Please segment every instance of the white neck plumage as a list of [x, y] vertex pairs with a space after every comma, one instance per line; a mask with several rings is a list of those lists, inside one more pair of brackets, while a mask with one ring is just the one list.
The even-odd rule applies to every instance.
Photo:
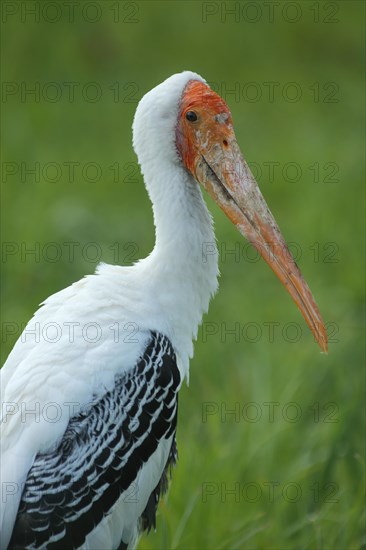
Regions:
[[[211, 217], [204, 202], [199, 185], [183, 166], [177, 151], [176, 140], [176, 133], [180, 102], [187, 83], [193, 79], [203, 81], [199, 75], [187, 71], [167, 80], [144, 96], [138, 105], [133, 124], [133, 145], [139, 160], [146, 187], [153, 205], [156, 234], [156, 242], [153, 252], [140, 265], [144, 283], [148, 281], [151, 298], [146, 300], [146, 307], [153, 303], [157, 304], [159, 313], [154, 316], [153, 324], [171, 338], [173, 345], [183, 364], [183, 372], [188, 375], [188, 362], [193, 353], [192, 337], [195, 340], [203, 314], [207, 311], [210, 299], [218, 287], [218, 259]], [[145, 317], [151, 321], [147, 308]]]
[[174, 345], [180, 354], [188, 374], [188, 359], [193, 355], [192, 337], [195, 340], [203, 314], [207, 312], [210, 299], [217, 289], [218, 283], [218, 257], [212, 220], [202, 196], [198, 183], [180, 166], [167, 163], [165, 167], [160, 164], [158, 172], [142, 169], [149, 195], [152, 200], [156, 233], [156, 244], [146, 263], [155, 282], [159, 300], [170, 323], [173, 331]]

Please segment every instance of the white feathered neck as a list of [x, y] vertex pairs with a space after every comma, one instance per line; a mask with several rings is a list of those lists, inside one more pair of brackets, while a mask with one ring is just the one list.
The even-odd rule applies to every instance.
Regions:
[[207, 311], [210, 299], [217, 289], [218, 267], [218, 259], [211, 215], [208, 211], [198, 184], [183, 166], [176, 149], [175, 134], [181, 96], [189, 80], [205, 81], [195, 73], [186, 71], [171, 77], [144, 96], [138, 106], [133, 125], [133, 142], [153, 208], [156, 233], [156, 243], [153, 251], [148, 258], [138, 263], [135, 267], [151, 277], [152, 286], [159, 295], [158, 299], [170, 324], [169, 334], [184, 363], [185, 374], [188, 374], [188, 361], [193, 353], [192, 338], [197, 338], [197, 331], [202, 319], [202, 315]]

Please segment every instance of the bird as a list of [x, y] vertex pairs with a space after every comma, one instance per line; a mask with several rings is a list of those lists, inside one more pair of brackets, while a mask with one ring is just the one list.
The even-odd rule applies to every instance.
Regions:
[[228, 104], [196, 72], [184, 71], [171, 76], [144, 95], [137, 106], [133, 122], [133, 145], [152, 205], [155, 229], [155, 244], [151, 253], [131, 266], [99, 264], [96, 271], [46, 299], [24, 329], [1, 370], [2, 432], [1, 458], [2, 502], [0, 521], [1, 549], [127, 549], [135, 546], [141, 533], [155, 527], [159, 497], [166, 491], [171, 470], [177, 459], [176, 432], [179, 389], [189, 376], [189, 364], [200, 324], [218, 287], [218, 255], [212, 217], [206, 205], [204, 194], [211, 196], [238, 230], [259, 252], [283, 284], [299, 309], [323, 352], [327, 351], [326, 329], [313, 296], [292, 256], [238, 145]]

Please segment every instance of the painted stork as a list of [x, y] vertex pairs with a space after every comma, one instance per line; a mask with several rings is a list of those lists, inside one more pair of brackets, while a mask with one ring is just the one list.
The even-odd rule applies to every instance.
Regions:
[[155, 526], [155, 516], [160, 494], [166, 490], [168, 468], [177, 460], [175, 439], [178, 391], [188, 372], [198, 328], [218, 285], [218, 254], [207, 253], [207, 242], [211, 252], [215, 242], [212, 220], [201, 194], [200, 184], [206, 189], [241, 233], [256, 247], [292, 296], [323, 351], [327, 351], [327, 336], [318, 308], [241, 153], [235, 137], [231, 115], [226, 103], [210, 89], [198, 74], [186, 71], [172, 76], [146, 94], [138, 105], [133, 125], [133, 143], [153, 208], [157, 242], [151, 254], [131, 267], [100, 264], [96, 272], [48, 298], [36, 313], [15, 345], [1, 372], [2, 400], [1, 473], [1, 548], [94, 549], [123, 549], [133, 547], [141, 530]]

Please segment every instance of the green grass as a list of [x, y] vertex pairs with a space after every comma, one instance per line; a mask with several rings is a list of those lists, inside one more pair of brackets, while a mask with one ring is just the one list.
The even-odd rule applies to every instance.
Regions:
[[[2, 102], [3, 162], [30, 165], [54, 162], [62, 168], [59, 181], [51, 182], [54, 172], [42, 174], [36, 183], [31, 175], [21, 181], [20, 172], [2, 180], [3, 215], [2, 238], [14, 253], [2, 259], [2, 361], [7, 357], [21, 328], [44, 298], [94, 270], [93, 248], [81, 250], [89, 243], [98, 243], [103, 261], [126, 263], [150, 253], [154, 239], [151, 208], [139, 173], [133, 170], [132, 181], [121, 181], [129, 175], [127, 163], [136, 161], [131, 144], [131, 125], [137, 99], [168, 75], [189, 67], [223, 89], [254, 82], [264, 96], [256, 102], [228, 95], [239, 142], [248, 161], [261, 167], [260, 186], [286, 238], [302, 251], [298, 262], [333, 333], [328, 356], [320, 354], [302, 318], [264, 262], [249, 262], [246, 244], [211, 200], [221, 254], [221, 286], [199, 335], [191, 365], [190, 386], [181, 390], [178, 432], [179, 459], [168, 498], [160, 504], [157, 531], [141, 538], [139, 549], [359, 549], [365, 544], [364, 491], [364, 337], [363, 314], [364, 277], [363, 200], [363, 130], [362, 31], [364, 11], [362, 2], [297, 2], [303, 14], [297, 23], [288, 23], [279, 13], [271, 24], [261, 1], [262, 16], [258, 22], [220, 20], [223, 3], [211, 4], [220, 11], [202, 23], [203, 2], [138, 2], [137, 23], [113, 22], [109, 1], [102, 3], [103, 18], [97, 23], [86, 23], [76, 14], [75, 22], [37, 23], [14, 16], [2, 25], [3, 82], [56, 82], [65, 90], [64, 82], [98, 82], [103, 92], [99, 102], [89, 103], [77, 92], [75, 101], [68, 101], [64, 92], [59, 102], [22, 100], [19, 92]], [[96, 161], [103, 171], [100, 180], [94, 183], [82, 176], [81, 167]], [[297, 102], [284, 101], [282, 93], [289, 82], [296, 82], [303, 96]], [[300, 331], [297, 344], [282, 336], [289, 321]], [[50, 242], [57, 244], [62, 255], [55, 263], [46, 258]], [[279, 82], [273, 102], [267, 100], [265, 82]], [[289, 162], [301, 167], [300, 179], [292, 183]], [[79, 162], [72, 183], [64, 163]], [[132, 98], [132, 102], [114, 101], [115, 81], [120, 83], [121, 99]], [[333, 22], [322, 22], [334, 5], [340, 7]], [[77, 242], [74, 259], [69, 257], [66, 242]], [[267, 162], [279, 162], [272, 182]], [[111, 165], [120, 164], [120, 180], [115, 182]], [[315, 24], [311, 6], [319, 5], [320, 22]], [[269, 322], [277, 323], [273, 342], [268, 335]], [[241, 332], [239, 339], [224, 330], [237, 326]], [[240, 258], [225, 253], [239, 246]], [[36, 245], [39, 258], [24, 251]], [[225, 414], [225, 410], [239, 408], [239, 416]], [[334, 89], [336, 102], [326, 102]], [[123, 17], [130, 9], [120, 2]], [[319, 102], [313, 97], [319, 82]], [[254, 412], [263, 415], [251, 423]], [[271, 418], [268, 403], [275, 403]], [[236, 495], [224, 492], [239, 487]], [[121, 252], [115, 257], [116, 241]], [[294, 413], [302, 415], [291, 423]]]

